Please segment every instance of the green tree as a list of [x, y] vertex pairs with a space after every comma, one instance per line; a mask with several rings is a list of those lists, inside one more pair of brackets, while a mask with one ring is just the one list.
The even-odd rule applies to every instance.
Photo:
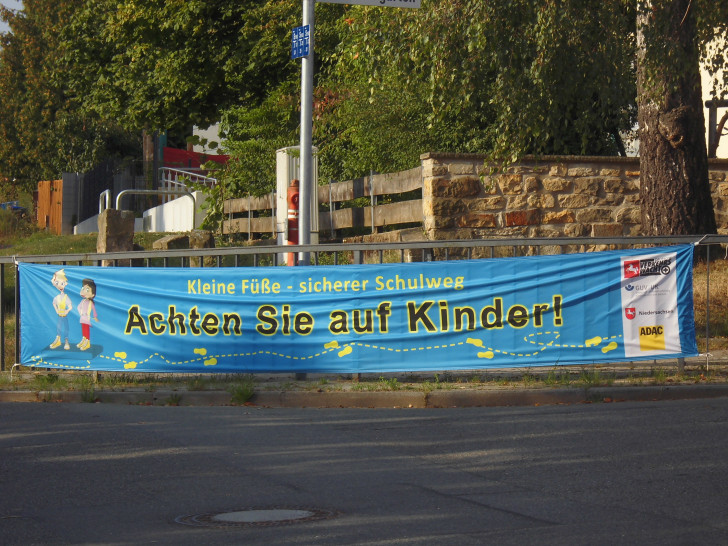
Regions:
[[633, 60], [634, 17], [618, 5], [594, 0], [563, 2], [453, 0], [430, 0], [419, 10], [359, 8], [340, 24], [341, 46], [332, 56], [337, 60], [329, 79], [334, 99], [320, 126], [323, 155], [335, 158], [347, 176], [367, 162], [377, 170], [411, 167], [423, 151], [490, 152], [493, 159], [512, 161], [525, 154], [616, 154], [624, 151], [619, 135], [632, 127], [636, 114]]
[[[701, 56], [716, 76], [726, 65], [726, 50], [708, 45], [714, 37], [727, 35], [728, 2], [701, 2], [697, 0], [637, 0], [618, 2], [591, 0], [514, 0], [491, 2], [475, 0], [429, 1], [419, 10], [361, 9], [351, 20], [351, 30], [342, 33], [342, 46], [336, 54], [343, 60], [331, 83], [336, 90], [330, 119], [339, 127], [327, 136], [321, 149], [348, 173], [347, 161], [357, 162], [357, 153], [375, 163], [386, 158], [386, 143], [401, 144], [386, 128], [401, 128], [403, 119], [427, 119], [427, 125], [414, 125], [402, 146], [412, 145], [404, 155], [414, 161], [416, 150], [431, 135], [441, 151], [488, 151], [493, 162], [508, 164], [527, 154], [606, 154], [625, 153], [620, 135], [633, 128], [639, 107], [641, 150], [641, 186], [645, 232], [651, 234], [709, 233], [716, 231], [708, 180], [698, 64]], [[411, 92], [422, 102], [418, 117], [412, 115]], [[721, 81], [716, 80], [714, 96], [726, 92], [726, 71]], [[375, 119], [396, 120], [377, 129]]]
[[123, 154], [134, 150], [135, 142], [111, 122], [102, 122], [94, 117], [81, 115], [68, 94], [62, 80], [53, 80], [53, 72], [59, 61], [58, 37], [68, 20], [81, 3], [81, 0], [65, 0], [53, 2], [46, 0], [26, 0], [22, 12], [0, 9], [0, 17], [8, 23], [11, 31], [2, 35], [2, 47], [0, 51], [0, 176], [15, 193], [32, 189], [39, 180], [59, 177], [62, 172], [82, 171], [91, 167], [100, 159], [115, 153]]
[[[637, 57], [639, 97], [640, 153], [640, 193], [642, 201], [642, 224], [644, 233], [652, 235], [716, 233], [716, 223], [710, 191], [699, 63], [701, 56], [705, 59], [710, 55], [709, 65], [714, 75], [726, 67], [727, 54], [723, 51], [709, 51], [709, 45], [716, 36], [724, 36], [728, 28], [728, 2], [693, 2], [689, 0], [653, 0], [638, 2], [637, 30], [639, 38]], [[728, 72], [722, 82], [715, 78], [714, 92], [726, 91]]]

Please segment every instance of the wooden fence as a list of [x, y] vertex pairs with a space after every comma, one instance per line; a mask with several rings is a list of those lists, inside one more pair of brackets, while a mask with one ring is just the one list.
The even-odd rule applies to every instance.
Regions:
[[[423, 213], [421, 191], [418, 198], [389, 203], [378, 203], [387, 196], [392, 197], [422, 189], [422, 170], [420, 166], [410, 170], [397, 173], [379, 174], [347, 181], [332, 183], [317, 187], [317, 197], [319, 208], [319, 218], [318, 233], [323, 234], [329, 232], [333, 235], [338, 229], [370, 227], [373, 233], [384, 227], [416, 223], [423, 223]], [[227, 217], [223, 224], [223, 233], [246, 233], [254, 237], [264, 233], [276, 234], [276, 217], [281, 218], [280, 211], [275, 210], [275, 194], [271, 193], [261, 197], [249, 197], [226, 200], [224, 210]], [[368, 198], [370, 205], [362, 207], [351, 206], [351, 201], [359, 198]], [[281, 217], [285, 218], [286, 210]]]
[[63, 187], [63, 180], [55, 180], [53, 181], [42, 181], [38, 183], [37, 202], [36, 206], [37, 214], [36, 220], [37, 224], [40, 229], [46, 229], [59, 236], [62, 232]]

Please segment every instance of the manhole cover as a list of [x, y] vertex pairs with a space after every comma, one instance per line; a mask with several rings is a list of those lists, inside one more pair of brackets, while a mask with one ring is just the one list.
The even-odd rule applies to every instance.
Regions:
[[231, 511], [182, 516], [176, 518], [175, 522], [187, 525], [201, 527], [241, 527], [264, 526], [274, 526], [330, 519], [339, 516], [338, 512], [328, 510], [305, 508], [276, 507], [247, 508]]

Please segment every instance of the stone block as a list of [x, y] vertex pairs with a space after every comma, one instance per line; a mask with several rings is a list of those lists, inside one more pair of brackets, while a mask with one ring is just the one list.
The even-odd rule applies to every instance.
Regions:
[[596, 175], [597, 173], [596, 169], [591, 167], [574, 167], [576, 168], [571, 168], [567, 170], [567, 176], [576, 177], [590, 177]]
[[184, 249], [190, 249], [190, 243], [188, 235], [183, 233], [178, 234], [171, 234], [163, 237], [153, 242], [152, 246], [154, 250]]
[[456, 224], [457, 222], [458, 227], [465, 228], [490, 228], [497, 227], [498, 223], [498, 218], [496, 214], [478, 213], [470, 212], [458, 218]]
[[620, 169], [610, 168], [603, 168], [599, 170], [599, 174], [600, 176], [609, 177], [619, 177], [621, 173]]
[[432, 204], [432, 209], [433, 215], [440, 217], [450, 217], [459, 215], [467, 211], [467, 208], [461, 199], [435, 199]]
[[576, 217], [578, 222], [591, 224], [596, 223], [612, 223], [612, 210], [606, 208], [594, 207], [592, 208], [583, 209], [576, 212]]
[[134, 224], [135, 216], [133, 211], [110, 209], [106, 209], [98, 217], [97, 253], [118, 252], [128, 252], [134, 249], [133, 239], [134, 233]]
[[617, 210], [615, 216], [615, 221], [620, 224], [641, 224], [641, 212], [640, 207], [630, 206], [628, 207], [624, 207]]
[[[192, 249], [196, 249], [215, 248], [215, 242], [213, 233], [205, 230], [194, 230], [188, 233], [189, 243], [189, 247]], [[216, 256], [205, 256], [203, 262], [205, 267], [212, 267], [216, 265]], [[200, 267], [200, 257], [190, 257], [190, 265], [193, 267]]]
[[603, 183], [603, 179], [598, 177], [588, 177], [586, 178], [577, 178], [574, 182], [574, 193], [587, 193], [595, 195], [599, 192], [600, 187]]
[[568, 237], [582, 237], [587, 236], [590, 230], [588, 225], [583, 224], [579, 223], [572, 223], [568, 224], [564, 224], [564, 235]]
[[620, 178], [605, 178], [604, 181], [604, 190], [607, 192], [619, 193], [630, 192], [635, 190], [635, 186], [633, 181], [629, 180], [624, 180]]
[[559, 207], [566, 209], [582, 209], [592, 205], [594, 202], [595, 198], [591, 196], [583, 194], [577, 195], [570, 194], [568, 195], [560, 195], [557, 200]]
[[529, 193], [538, 191], [540, 186], [540, 182], [538, 177], [534, 176], [527, 176], [524, 180], [524, 191], [529, 192]]
[[574, 214], [571, 210], [565, 210], [561, 211], [555, 212], [550, 212], [544, 213], [543, 218], [543, 224], [559, 224], [574, 223], [576, 220]]
[[592, 228], [591, 237], [620, 237], [624, 235], [624, 229], [622, 224], [610, 223], [599, 223], [595, 224], [592, 224]]
[[514, 210], [523, 209], [527, 207], [528, 195], [516, 195], [507, 197], [507, 202], [506, 209], [510, 210]]
[[535, 225], [540, 223], [541, 215], [539, 209], [530, 209], [528, 210], [514, 211], [506, 212], [505, 217], [505, 227], [520, 226]]
[[568, 167], [564, 164], [555, 164], [550, 167], [549, 174], [551, 176], [557, 177], [561, 177], [566, 176], [568, 172]]
[[547, 177], [542, 180], [543, 187], [545, 191], [554, 192], [562, 192], [571, 191], [572, 187], [572, 181], [568, 179], [560, 177]]
[[[134, 224], [135, 216], [133, 211], [129, 211], [112, 209], [106, 209], [99, 215], [98, 220], [97, 253], [124, 252], [129, 252], [134, 250]], [[131, 264], [131, 260], [120, 260], [117, 265], [123, 266], [127, 266]], [[110, 266], [115, 264], [112, 260], [102, 260], [102, 266]]]
[[463, 239], [469, 239], [473, 237], [473, 231], [469, 229], [450, 229], [446, 230], [439, 230], [429, 231], [427, 234], [427, 238], [430, 240], [440, 240]]
[[545, 209], [554, 207], [556, 203], [554, 196], [550, 194], [530, 194], [527, 198], [527, 206], [531, 208], [538, 208]]
[[494, 210], [502, 210], [506, 205], [506, 201], [504, 197], [500, 196], [490, 197], [470, 200], [469, 205], [469, 209], [474, 212]]
[[189, 243], [189, 248], [196, 249], [211, 248], [215, 248], [215, 241], [213, 233], [211, 231], [203, 230], [194, 230], [188, 233]]
[[451, 175], [462, 175], [473, 174], [476, 172], [475, 165], [469, 162], [467, 163], [453, 163], [449, 165], [448, 169]]
[[473, 197], [479, 195], [481, 191], [481, 187], [480, 180], [476, 177], [458, 177], [454, 178], [433, 178], [430, 182], [429, 186], [433, 196], [438, 197], [458, 198], [461, 197]]
[[447, 175], [448, 169], [446, 165], [429, 160], [430, 161], [424, 161], [422, 165], [423, 169], [423, 178], [426, 178], [436, 176], [442, 176]]
[[436, 230], [445, 229], [449, 229], [455, 227], [455, 222], [454, 217], [450, 216], [445, 217], [439, 216], [435, 216], [428, 218], [426, 225], [426, 229], [429, 230], [433, 229]]
[[503, 174], [498, 176], [498, 185], [502, 193], [507, 194], [517, 194], [522, 192], [522, 177], [517, 174]]

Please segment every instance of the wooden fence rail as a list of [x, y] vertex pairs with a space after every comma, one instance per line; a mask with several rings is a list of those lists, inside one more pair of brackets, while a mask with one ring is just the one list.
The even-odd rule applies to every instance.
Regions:
[[[406, 171], [397, 173], [379, 174], [346, 181], [332, 183], [317, 187], [317, 200], [320, 208], [323, 204], [327, 210], [320, 210], [318, 232], [323, 232], [356, 227], [369, 227], [373, 230], [386, 226], [416, 223], [421, 223], [423, 219], [422, 198], [378, 205], [379, 197], [398, 195], [422, 189], [422, 171], [420, 166]], [[277, 212], [275, 208], [275, 196], [273, 192], [264, 196], [239, 198], [227, 200], [224, 205], [224, 211], [227, 217], [223, 224], [223, 233], [247, 233], [252, 234], [275, 233]], [[340, 205], [358, 198], [370, 198], [370, 206], [344, 208]]]

